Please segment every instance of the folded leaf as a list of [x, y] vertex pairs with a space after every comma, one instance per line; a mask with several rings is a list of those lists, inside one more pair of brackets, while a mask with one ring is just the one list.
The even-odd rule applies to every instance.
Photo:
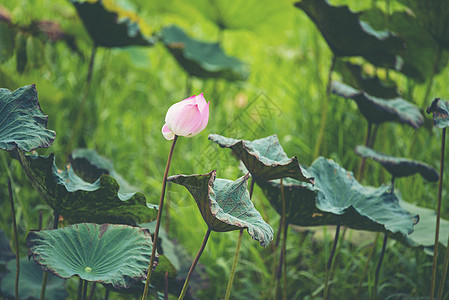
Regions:
[[290, 177], [296, 180], [313, 183], [313, 178], [299, 164], [297, 157], [288, 158], [279, 142], [276, 134], [268, 137], [252, 141], [243, 140], [239, 140], [231, 138], [227, 138], [216, 134], [211, 134], [208, 139], [215, 142], [221, 146], [219, 147], [232, 149], [234, 155], [240, 159], [253, 177], [259, 180], [264, 180], [277, 179], [286, 177]]
[[235, 57], [227, 56], [220, 47], [218, 43], [208, 43], [195, 40], [188, 36], [183, 30], [173, 25], [168, 27], [163, 28], [161, 32], [161, 37], [166, 47], [185, 71], [191, 75], [204, 78], [223, 78], [230, 81], [239, 80], [246, 80], [248, 76], [245, 64]]
[[433, 121], [435, 126], [440, 129], [445, 128], [449, 126], [449, 102], [444, 100], [442, 100], [439, 98], [435, 98], [431, 104], [427, 109], [426, 111], [428, 114], [432, 113], [433, 115]]
[[406, 124], [416, 129], [423, 125], [424, 119], [418, 108], [414, 105], [401, 98], [397, 98], [386, 100], [379, 98], [373, 97], [362, 91], [359, 91], [339, 82], [333, 81], [331, 88], [333, 93], [343, 97], [355, 100], [360, 111], [365, 118], [371, 123], [378, 124], [385, 122], [397, 122]]
[[29, 85], [20, 88], [12, 92], [7, 89], [0, 89], [0, 149], [8, 151], [17, 149], [28, 152], [40, 148], [47, 148], [51, 146], [56, 136], [55, 132], [47, 129], [47, 116], [43, 114], [38, 101], [37, 91], [35, 85]]
[[438, 181], [439, 177], [438, 173], [434, 168], [429, 165], [422, 162], [412, 160], [404, 158], [391, 156], [375, 151], [367, 147], [358, 145], [354, 151], [359, 155], [365, 158], [370, 158], [374, 160], [379, 163], [386, 169], [395, 177], [406, 177], [418, 173], [425, 179], [433, 182]]
[[202, 175], [176, 175], [170, 177], [166, 180], [185, 186], [194, 198], [201, 213], [206, 223], [211, 230], [219, 232], [224, 232], [246, 228], [250, 236], [254, 239], [260, 242], [262, 246], [266, 247], [273, 240], [273, 230], [262, 218], [259, 212], [255, 209], [254, 205], [251, 201], [246, 187], [249, 174], [246, 175], [234, 181], [216, 178], [216, 171], [211, 171], [210, 173]]
[[153, 205], [147, 205], [145, 197], [142, 193], [120, 193], [117, 181], [112, 177], [107, 175], [103, 175], [93, 183], [86, 182], [76, 175], [72, 168], [68, 168], [63, 171], [59, 170], [54, 162], [54, 155], [46, 156], [39, 156], [35, 155], [29, 156], [21, 152], [17, 152], [17, 157], [35, 188], [47, 203], [50, 206], [67, 220], [72, 223], [85, 222], [102, 222], [128, 224], [133, 225], [137, 223], [151, 221], [155, 219], [157, 214], [157, 207]]

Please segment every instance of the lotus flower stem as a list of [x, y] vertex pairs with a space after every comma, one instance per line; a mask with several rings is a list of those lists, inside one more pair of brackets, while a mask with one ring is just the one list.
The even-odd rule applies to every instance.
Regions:
[[337, 57], [333, 54], [331, 65], [329, 69], [327, 85], [326, 90], [326, 99], [322, 107], [321, 115], [321, 119], [319, 131], [317, 140], [315, 146], [314, 152], [314, 156], [315, 158], [319, 156], [321, 146], [324, 136], [325, 128], [327, 119], [328, 109], [330, 101], [331, 87], [332, 79], [332, 75], [335, 68]]
[[83, 116], [90, 88], [91, 79], [92, 79], [94, 63], [97, 47], [95, 44], [92, 49], [86, 80], [86, 84], [80, 106], [80, 109], [79, 109], [73, 125], [72, 133], [66, 148], [66, 155], [67, 157], [72, 148], [74, 140], [76, 137], [77, 132], [79, 127], [82, 116]]
[[[365, 164], [366, 158], [364, 157], [362, 157], [357, 176], [357, 180], [359, 181], [362, 179], [364, 170], [365, 168]], [[364, 146], [368, 147], [370, 143], [372, 128], [372, 123], [370, 122], [368, 122], [367, 133]]]
[[178, 300], [182, 300], [186, 294], [189, 283], [194, 270], [203, 252], [206, 245], [211, 232], [211, 228], [207, 228], [209, 229], [207, 230], [201, 246], [192, 264], [186, 279], [180, 295], [178, 299]]
[[329, 287], [328, 283], [329, 279], [330, 270], [332, 266], [334, 256], [338, 240], [340, 229], [341, 226], [340, 223], [336, 226], [336, 230], [333, 244], [326, 268], [325, 283], [324, 287], [323, 300], [327, 300], [328, 299]]
[[[233, 263], [229, 279], [225, 296], [225, 300], [229, 300], [234, 278], [240, 250], [244, 229], [240, 229], [239, 235], [236, 247]], [[254, 186], [254, 180], [252, 177], [249, 190], [250, 200], [252, 197]]]
[[[431, 288], [430, 293], [430, 298], [433, 299], [434, 295], [435, 283], [436, 275], [437, 261], [439, 241], [440, 220], [441, 210], [441, 206], [442, 190], [443, 180], [444, 162], [445, 144], [446, 128], [442, 128], [442, 135], [440, 163], [439, 186], [438, 193], [438, 197], [436, 217], [435, 241], [434, 246], [434, 250], [432, 270]], [[444, 286], [444, 279], [442, 282]], [[445, 266], [447, 267], [447, 263]], [[444, 272], [443, 275], [445, 277]], [[446, 257], [445, 260], [446, 262]]]
[[388, 237], [386, 233], [384, 233], [384, 236], [382, 248], [380, 255], [379, 261], [376, 268], [375, 275], [375, 281], [374, 286], [373, 295], [372, 299], [375, 300], [377, 296], [377, 290], [379, 278], [379, 275], [383, 260], [385, 253]]
[[15, 289], [15, 299], [18, 300], [19, 298], [19, 282], [20, 268], [19, 249], [18, 236], [16, 219], [15, 212], [13, 197], [11, 182], [11, 180], [8, 176], [8, 188], [10, 204], [11, 209], [13, 226], [15, 244], [16, 264], [16, 268]]
[[144, 291], [142, 296], [142, 300], [145, 300], [147, 296], [151, 277], [152, 274], [154, 261], [156, 253], [159, 230], [162, 216], [163, 205], [165, 193], [168, 174], [173, 154], [174, 148], [178, 137], [179, 136], [175, 135], [172, 143], [170, 151], [168, 157], [166, 167], [163, 178], [162, 187], [157, 218], [156, 224], [153, 241], [153, 245], [151, 258], [147, 273], [147, 278], [145, 284]]

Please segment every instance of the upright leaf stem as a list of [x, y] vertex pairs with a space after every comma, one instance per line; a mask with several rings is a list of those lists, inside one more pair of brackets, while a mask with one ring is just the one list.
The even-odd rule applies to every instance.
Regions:
[[284, 190], [283, 180], [281, 177], [280, 181], [281, 189], [282, 211], [281, 226], [283, 229], [283, 236], [281, 252], [280, 256], [279, 263], [276, 273], [275, 297], [277, 300], [277, 293], [280, 285], [281, 279], [282, 276], [283, 282], [282, 295], [282, 299], [286, 299], [286, 274], [285, 269], [286, 265], [285, 260], [286, 262], [286, 244], [287, 238], [288, 224], [286, 216], [286, 204]]
[[211, 232], [211, 228], [207, 228], [209, 229], [207, 230], [201, 246], [192, 264], [186, 279], [180, 295], [178, 299], [178, 300], [182, 300], [186, 294], [189, 283], [194, 270], [203, 252], [206, 245]]
[[[234, 278], [240, 250], [244, 229], [241, 229], [239, 233], [238, 239], [235, 252], [233, 263], [229, 279], [225, 296], [225, 300], [229, 300], [230, 295], [232, 288]], [[250, 200], [251, 200], [253, 192], [254, 186], [254, 178], [251, 179], [251, 180], [249, 192]]]
[[161, 194], [160, 199], [158, 212], [155, 230], [154, 236], [153, 243], [152, 253], [147, 273], [147, 278], [145, 284], [144, 291], [142, 296], [142, 300], [145, 300], [147, 296], [151, 277], [153, 268], [154, 261], [156, 253], [158, 237], [161, 220], [165, 193], [168, 174], [175, 146], [178, 136], [175, 134], [168, 157], [166, 167], [163, 178]]
[[440, 169], [439, 180], [438, 197], [436, 217], [436, 225], [435, 234], [434, 251], [432, 269], [431, 287], [430, 292], [430, 299], [434, 299], [435, 282], [436, 276], [436, 268], [438, 252], [439, 240], [440, 221], [441, 209], [442, 188], [443, 182], [444, 161], [445, 147], [446, 128], [442, 128], [442, 137], [440, 159]]
[[8, 188], [10, 204], [11, 209], [13, 226], [14, 236], [15, 247], [16, 261], [16, 267], [15, 288], [15, 299], [18, 300], [19, 298], [19, 283], [20, 267], [19, 250], [18, 235], [16, 219], [15, 212], [13, 197], [11, 182], [10, 178], [8, 176]]
[[329, 287], [328, 283], [329, 279], [329, 276], [333, 261], [333, 259], [338, 241], [339, 234], [341, 226], [339, 222], [337, 226], [336, 225], [336, 230], [333, 244], [329, 258], [327, 263], [325, 279], [324, 291], [323, 296], [323, 300], [327, 300], [328, 299]]
[[[47, 271], [43, 271], [43, 277], [41, 287], [40, 300], [44, 300], [45, 299], [46, 287], [48, 275], [48, 273]], [[58, 228], [59, 218], [59, 214], [55, 209], [54, 213], [53, 228], [53, 229], [57, 229]]]

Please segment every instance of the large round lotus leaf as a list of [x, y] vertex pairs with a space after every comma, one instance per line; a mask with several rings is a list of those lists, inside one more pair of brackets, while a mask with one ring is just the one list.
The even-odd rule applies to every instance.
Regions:
[[262, 218], [260, 214], [255, 208], [250, 199], [249, 193], [246, 188], [249, 174], [246, 175], [234, 181], [216, 178], [216, 171], [211, 171], [210, 173], [202, 175], [176, 175], [170, 177], [166, 180], [185, 186], [194, 198], [206, 223], [211, 230], [219, 232], [224, 232], [246, 228], [250, 236], [254, 239], [260, 242], [262, 246], [266, 247], [273, 239], [273, 230]]
[[[396, 11], [391, 15], [387, 17], [381, 9], [371, 9], [363, 13], [361, 17], [378, 30], [388, 29], [394, 32], [401, 37], [406, 45], [405, 49], [401, 54], [403, 61], [402, 67], [398, 71], [419, 82], [424, 82], [433, 75], [434, 72], [439, 73], [444, 69], [448, 62], [448, 54], [441, 55], [438, 62], [434, 65], [437, 56], [439, 46], [435, 39], [430, 35], [428, 31], [419, 24], [418, 20], [409, 13], [405, 11], [400, 12]], [[435, 65], [437, 68], [434, 70]]]
[[69, 158], [71, 164], [76, 174], [80, 176], [84, 180], [91, 183], [95, 182], [101, 175], [105, 174], [109, 175], [114, 178], [115, 178], [120, 187], [119, 193], [134, 193], [140, 189], [131, 185], [119, 174], [114, 170], [112, 161], [105, 157], [98, 154], [95, 150], [91, 149], [75, 149], [71, 154]]
[[368, 95], [367, 93], [355, 89], [347, 85], [334, 81], [333, 80], [331, 87], [333, 93], [343, 97], [355, 100], [360, 111], [365, 118], [371, 123], [378, 124], [385, 122], [397, 122], [409, 125], [417, 130], [423, 123], [424, 119], [418, 108], [414, 105], [401, 98], [397, 98], [386, 100]]
[[86, 182], [76, 175], [72, 168], [67, 168], [63, 171], [59, 170], [55, 165], [53, 153], [49, 156], [26, 155], [22, 152], [17, 152], [17, 158], [21, 163], [33, 186], [48, 204], [66, 220], [72, 223], [86, 222], [111, 223], [117, 223], [133, 225], [137, 223], [151, 221], [155, 219], [157, 214], [157, 206], [147, 204], [145, 197], [142, 193], [119, 193], [120, 186], [114, 178], [108, 175], [103, 175], [93, 183]]
[[300, 181], [309, 182], [313, 182], [313, 178], [300, 166], [297, 157], [289, 158], [284, 151], [278, 140], [277, 135], [273, 135], [268, 137], [252, 141], [232, 139], [221, 136], [217, 134], [209, 134], [209, 140], [214, 141], [223, 148], [230, 148], [233, 152], [244, 164], [253, 177], [259, 180], [266, 180], [277, 179], [286, 177], [290, 177]]
[[399, 157], [390, 156], [373, 150], [373, 149], [360, 145], [356, 147], [355, 152], [359, 155], [365, 158], [369, 158], [374, 160], [382, 165], [386, 169], [395, 177], [406, 177], [418, 173], [425, 179], [429, 181], [438, 181], [439, 177], [438, 172], [432, 167], [427, 164], [421, 162]]
[[121, 47], [135, 45], [150, 46], [154, 44], [153, 39], [148, 37], [151, 33], [151, 29], [134, 13], [113, 5], [111, 1], [108, 2], [99, 0], [93, 1], [70, 0], [76, 9], [95, 45], [105, 47]]
[[[418, 220], [417, 216], [413, 216], [401, 207], [395, 194], [391, 191], [389, 186], [383, 186], [376, 188], [363, 186], [355, 180], [352, 173], [347, 171], [334, 162], [320, 157], [312, 165], [308, 170], [315, 178], [315, 186], [287, 178], [283, 179], [288, 221], [293, 224], [303, 226], [334, 225], [339, 224], [356, 229], [391, 233], [398, 236], [405, 235], [413, 232], [413, 226]], [[280, 214], [282, 206], [280, 181], [256, 181], [272, 204]]]
[[356, 89], [363, 91], [370, 95], [377, 97], [384, 98], [394, 98], [399, 96], [396, 84], [389, 82], [388, 85], [383, 82], [376, 76], [371, 77], [365, 74], [362, 69], [362, 66], [350, 63], [346, 61], [338, 60], [336, 64], [335, 69], [341, 75], [344, 82], [349, 85]]
[[329, 4], [327, 0], [303, 0], [300, 2], [296, 2], [295, 6], [303, 10], [315, 24], [336, 56], [361, 56], [374, 64], [387, 67], [398, 67], [399, 63], [397, 56], [404, 48], [402, 40], [388, 31], [376, 31], [367, 23], [360, 20], [359, 16], [360, 14], [352, 12], [347, 6], [333, 6]]
[[[419, 247], [423, 249], [426, 254], [433, 255], [434, 251], [435, 234], [436, 222], [436, 214], [434, 209], [431, 209], [417, 206], [407, 202], [401, 200], [400, 204], [403, 208], [415, 214], [419, 214], [420, 218], [420, 222], [414, 227], [414, 232], [400, 240], [412, 247]], [[446, 246], [448, 240], [449, 234], [449, 221], [441, 218], [440, 222], [439, 241], [441, 246]]]
[[77, 276], [84, 280], [109, 284], [116, 288], [128, 288], [134, 283], [145, 278], [151, 255], [152, 247], [151, 237], [148, 231], [140, 228], [123, 225], [82, 223], [68, 226], [60, 229], [30, 232], [27, 237], [28, 256], [33, 258], [43, 269], [63, 278], [69, 278], [73, 276]]
[[445, 128], [449, 126], [449, 102], [444, 100], [442, 100], [439, 98], [435, 98], [427, 109], [426, 111], [428, 114], [432, 113], [433, 115], [433, 119], [434, 125], [438, 128]]
[[12, 92], [7, 89], [0, 89], [0, 149], [9, 151], [17, 149], [28, 152], [38, 148], [48, 148], [53, 142], [55, 138], [55, 132], [47, 129], [47, 116], [43, 114], [38, 101], [37, 91], [35, 85], [29, 85], [20, 88]]
[[204, 78], [223, 78], [230, 81], [247, 79], [248, 75], [245, 64], [238, 59], [234, 57], [227, 56], [220, 47], [218, 43], [208, 43], [195, 40], [189, 37], [183, 30], [173, 25], [168, 27], [163, 28], [161, 32], [161, 38], [165, 45], [185, 71], [191, 75]]
[[[41, 287], [42, 286], [43, 272], [41, 268], [36, 263], [25, 258], [21, 258], [20, 261], [19, 286], [19, 298], [28, 300], [35, 299], [40, 299]], [[47, 283], [46, 288], [45, 299], [52, 299], [56, 300], [65, 299], [68, 295], [63, 280], [51, 274], [47, 278]], [[1, 294], [7, 299], [14, 299], [15, 295], [16, 262], [14, 258], [8, 262], [7, 268], [9, 272], [7, 274], [1, 281]]]
[[434, 38], [445, 48], [449, 49], [449, 2], [445, 0], [433, 0], [429, 1], [415, 0], [400, 0], [400, 2], [408, 6], [412, 9], [413, 13], [420, 24], [429, 31]]

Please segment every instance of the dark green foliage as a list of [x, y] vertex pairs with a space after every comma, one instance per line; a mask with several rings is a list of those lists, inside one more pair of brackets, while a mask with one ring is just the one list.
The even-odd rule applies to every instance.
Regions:
[[109, 11], [103, 4], [101, 0], [93, 3], [76, 0], [71, 0], [84, 24], [95, 45], [103, 47], [121, 47], [134, 45], [149, 46], [154, 45], [154, 40], [143, 35], [137, 23], [127, 18], [120, 19], [119, 12]]
[[176, 175], [168, 178], [169, 181], [185, 186], [193, 196], [199, 208], [205, 222], [212, 231], [223, 232], [242, 229], [246, 228], [250, 236], [261, 243], [260, 244], [265, 247], [273, 240], [273, 230], [262, 218], [260, 214], [255, 208], [246, 189], [249, 174], [246, 175], [234, 181], [216, 178], [216, 171], [211, 171], [210, 173], [202, 175]]
[[405, 177], [413, 175], [418, 173], [425, 179], [432, 182], [438, 181], [439, 177], [438, 172], [431, 166], [422, 162], [417, 161], [405, 158], [399, 157], [390, 156], [376, 151], [367, 147], [360, 145], [356, 147], [355, 152], [359, 155], [365, 158], [370, 158], [381, 164], [385, 168], [395, 177]]
[[386, 100], [374, 97], [369, 95], [365, 92], [354, 89], [344, 84], [334, 81], [332, 83], [332, 92], [342, 97], [355, 100], [360, 111], [365, 118], [370, 122], [374, 124], [378, 124], [386, 122], [397, 122], [409, 125], [416, 129], [423, 125], [424, 119], [418, 108], [414, 105], [401, 98], [397, 98]]
[[43, 114], [38, 101], [37, 91], [35, 85], [29, 85], [20, 88], [12, 92], [7, 89], [0, 89], [0, 149], [11, 151], [17, 149], [28, 152], [40, 148], [48, 148], [53, 142], [55, 138], [55, 132], [47, 129], [47, 116]]
[[445, 128], [449, 126], [449, 102], [444, 100], [442, 100], [439, 98], [435, 98], [427, 109], [426, 111], [429, 115], [432, 112], [434, 125], [438, 128]]
[[[333, 161], [320, 157], [312, 165], [308, 170], [315, 178], [315, 186], [290, 179], [284, 179], [284, 187], [287, 210], [287, 218], [290, 223], [302, 226], [335, 225], [340, 224], [351, 228], [372, 231], [386, 232], [396, 237], [400, 237], [411, 233], [418, 220], [418, 216], [413, 216], [408, 212], [400, 207], [398, 199], [388, 185], [377, 188], [363, 186], [354, 178], [352, 172], [348, 172]], [[282, 210], [282, 200], [280, 194], [281, 184], [277, 181], [257, 182], [279, 214]]]
[[350, 56], [361, 56], [372, 63], [380, 66], [397, 68], [401, 66], [397, 56], [405, 47], [403, 41], [388, 30], [380, 31], [374, 30], [368, 23], [361, 21], [358, 13], [354, 13], [346, 6], [333, 6], [329, 4], [327, 0], [304, 0], [294, 3], [296, 7], [302, 9], [316, 25], [336, 57]]
[[232, 149], [234, 155], [240, 159], [253, 177], [259, 180], [268, 180], [289, 177], [301, 181], [313, 183], [313, 179], [299, 164], [297, 157], [289, 158], [284, 151], [278, 140], [277, 135], [273, 135], [268, 137], [252, 141], [228, 138], [215, 134], [211, 134], [208, 139], [215, 142], [221, 146], [219, 147]]
[[218, 43], [208, 43], [195, 40], [190, 37], [179, 27], [173, 25], [168, 27], [163, 28], [161, 32], [161, 38], [167, 48], [186, 72], [193, 76], [204, 78], [223, 78], [230, 81], [247, 79], [248, 73], [243, 62], [234, 57], [227, 56], [220, 47]]
[[16, 158], [20, 161], [33, 186], [47, 203], [66, 220], [72, 223], [85, 222], [112, 223], [129, 224], [133, 225], [137, 223], [151, 221], [155, 219], [157, 214], [157, 208], [146, 203], [145, 197], [141, 192], [133, 193], [119, 193], [120, 187], [116, 180], [112, 177], [108, 175], [103, 175], [93, 183], [86, 182], [76, 175], [72, 168], [67, 168], [62, 171], [57, 168], [54, 162], [54, 155], [46, 156], [26, 155], [19, 151]]

